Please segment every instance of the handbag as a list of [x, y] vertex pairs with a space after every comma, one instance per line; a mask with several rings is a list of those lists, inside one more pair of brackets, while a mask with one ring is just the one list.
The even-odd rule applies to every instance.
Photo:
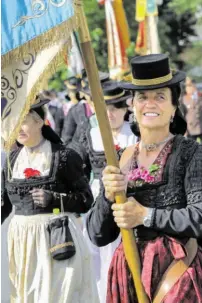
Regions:
[[49, 220], [48, 229], [50, 237], [50, 253], [53, 259], [56, 260], [65, 260], [70, 258], [74, 256], [76, 252], [75, 246], [69, 227], [69, 220], [68, 216], [64, 212], [63, 198], [64, 194], [60, 194], [61, 214], [56, 215]]

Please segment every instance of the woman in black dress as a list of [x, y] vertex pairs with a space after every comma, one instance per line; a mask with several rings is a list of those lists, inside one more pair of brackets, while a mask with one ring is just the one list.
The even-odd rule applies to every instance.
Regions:
[[[121, 84], [123, 88], [132, 90], [134, 95], [133, 104], [138, 126], [133, 128], [135, 133], [139, 132], [141, 139], [139, 143], [125, 150], [120, 161], [120, 169], [108, 165], [103, 172], [103, 184], [96, 202], [91, 210], [87, 219], [87, 228], [91, 241], [98, 246], [103, 246], [115, 240], [118, 236], [121, 228], [132, 228], [136, 237], [142, 267], [141, 278], [150, 302], [173, 303], [202, 302], [202, 249], [201, 245], [202, 235], [202, 146], [182, 136], [186, 131], [186, 123], [179, 110], [180, 82], [184, 80], [185, 76], [183, 72], [171, 72], [167, 55], [160, 54], [137, 57], [131, 60], [133, 79], [132, 83]], [[137, 299], [130, 271], [126, 262], [122, 244], [120, 244], [113, 257], [108, 276], [108, 282], [107, 303], [130, 302], [137, 302]], [[123, 204], [114, 204], [115, 193], [126, 189], [127, 201]]]
[[[3, 171], [2, 180], [2, 222], [8, 216], [15, 205], [15, 214], [10, 223], [8, 234], [9, 271], [11, 283], [11, 302], [37, 302], [49, 303], [62, 302], [87, 302], [90, 298], [91, 302], [97, 302], [97, 295], [93, 277], [91, 273], [91, 259], [80, 228], [74, 213], [85, 213], [90, 209], [93, 199], [90, 189], [82, 168], [82, 160], [76, 152], [64, 146], [59, 138], [50, 127], [44, 124], [45, 116], [43, 105], [49, 101], [37, 99], [23, 123], [17, 140], [21, 147], [11, 152], [8, 163]], [[50, 242], [48, 229], [50, 220], [54, 215], [54, 209], [60, 208], [60, 200], [62, 196], [64, 207], [64, 211], [68, 214], [70, 231], [76, 248], [76, 253], [72, 258], [61, 261], [54, 260], [50, 253]], [[87, 275], [89, 279], [84, 279]]]

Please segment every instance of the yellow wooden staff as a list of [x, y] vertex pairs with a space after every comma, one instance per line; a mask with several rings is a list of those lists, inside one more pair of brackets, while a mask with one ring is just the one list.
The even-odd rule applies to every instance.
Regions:
[[[107, 115], [106, 108], [102, 91], [99, 79], [98, 72], [93, 49], [91, 44], [91, 40], [87, 23], [86, 18], [84, 12], [82, 0], [77, 0], [76, 3], [79, 9], [79, 22], [80, 26], [78, 31], [80, 40], [80, 44], [83, 55], [83, 58], [88, 77], [92, 95], [94, 101], [95, 109], [101, 133], [108, 165], [119, 167], [116, 152], [114, 146], [112, 134]], [[122, 240], [125, 254], [130, 270], [132, 274], [137, 295], [139, 303], [148, 303], [149, 301], [147, 297], [143, 286], [141, 280], [141, 269], [138, 251], [133, 232], [132, 230], [125, 229], [121, 229]], [[124, 191], [116, 194], [116, 203], [124, 203], [126, 200], [126, 196]]]

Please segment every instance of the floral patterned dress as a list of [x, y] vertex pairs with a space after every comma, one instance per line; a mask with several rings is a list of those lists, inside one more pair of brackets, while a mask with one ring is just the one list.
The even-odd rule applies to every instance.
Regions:
[[[169, 236], [164, 235], [148, 241], [140, 240], [136, 238], [139, 251], [142, 268], [141, 278], [148, 297], [152, 303], [157, 286], [161, 280], [162, 276], [173, 260], [180, 260], [186, 256], [186, 251], [185, 246], [187, 239], [179, 240]], [[123, 244], [121, 243], [117, 249], [113, 257], [108, 276], [108, 280], [107, 303], [138, 303], [135, 291], [132, 277], [126, 261], [123, 249]], [[198, 245], [198, 251], [194, 260], [189, 268], [167, 294], [161, 303], [198, 303], [202, 302], [202, 248]], [[128, 191], [140, 188], [147, 183], [154, 185], [162, 181], [163, 173], [168, 156], [171, 152], [173, 142], [172, 138], [163, 148], [152, 165], [149, 170], [138, 166], [137, 160], [138, 150], [138, 143], [134, 153], [134, 157], [128, 175]]]

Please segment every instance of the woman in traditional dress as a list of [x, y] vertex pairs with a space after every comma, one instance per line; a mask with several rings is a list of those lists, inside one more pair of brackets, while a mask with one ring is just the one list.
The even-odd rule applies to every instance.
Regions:
[[[82, 168], [82, 160], [76, 152], [62, 145], [61, 140], [51, 128], [44, 124], [45, 116], [43, 105], [49, 101], [37, 99], [36, 104], [32, 106], [30, 111], [23, 123], [17, 141], [21, 146], [11, 153], [7, 167], [3, 170], [2, 199], [3, 203], [2, 210], [2, 222], [9, 214], [15, 205], [15, 215], [12, 219], [9, 227], [8, 236], [9, 271], [11, 283], [11, 302], [17, 302], [53, 303], [58, 302], [64, 303], [69, 302], [98, 302], [90, 255], [81, 230], [74, 213], [85, 213], [90, 209], [93, 199], [90, 189]], [[69, 227], [76, 249], [75, 255], [68, 259], [58, 261], [52, 258], [50, 251], [51, 230], [50, 223], [54, 216], [54, 209], [60, 208], [61, 196], [63, 200], [65, 214], [69, 217]]]
[[[82, 142], [81, 134], [85, 133], [89, 125], [89, 121], [90, 117], [94, 115], [94, 109], [91, 102], [87, 95], [86, 97], [87, 100], [83, 100], [71, 108], [68, 113], [64, 120], [64, 125], [62, 133], [62, 138], [65, 144], [76, 151], [82, 159], [84, 164], [84, 171], [89, 180], [90, 178], [91, 168], [88, 155]], [[81, 93], [83, 87], [88, 85], [88, 81], [85, 70], [84, 70], [82, 74], [82, 79], [80, 87], [78, 88]], [[109, 79], [109, 75], [105, 73], [99, 72], [100, 82], [103, 82]]]
[[[126, 147], [133, 145], [137, 142], [137, 136], [135, 136], [131, 130], [129, 122], [124, 119], [128, 112], [127, 100], [131, 98], [131, 92], [123, 90], [117, 82], [110, 80], [102, 83], [102, 88], [108, 116], [116, 149], [119, 157], [120, 155]], [[85, 149], [88, 153], [92, 169], [93, 176], [91, 184], [91, 188], [95, 200], [99, 194], [100, 186], [100, 179], [102, 175], [102, 172], [106, 165], [106, 161], [102, 139], [96, 116], [95, 115], [90, 118], [90, 125], [86, 132], [86, 142]], [[98, 283], [98, 287], [100, 300], [101, 303], [105, 303], [107, 288], [107, 276], [110, 263], [115, 250], [120, 243], [120, 236], [112, 243], [104, 247], [98, 248], [91, 243], [89, 243], [89, 239], [85, 229], [84, 232], [85, 238], [88, 239], [89, 246], [93, 255], [94, 255], [96, 275]], [[91, 98], [90, 89], [87, 87], [82, 91]]]
[[[133, 82], [121, 85], [125, 89], [132, 90], [134, 95], [133, 104], [138, 126], [133, 128], [136, 133], [139, 129], [141, 139], [139, 143], [125, 150], [120, 161], [120, 169], [112, 166], [107, 166], [103, 173], [103, 184], [96, 202], [91, 210], [87, 219], [87, 228], [91, 241], [98, 246], [103, 246], [115, 240], [118, 236], [121, 228], [134, 230], [141, 261], [141, 278], [146, 293], [150, 302], [173, 303], [202, 302], [202, 245], [202, 146], [182, 136], [186, 131], [186, 123], [179, 110], [180, 82], [184, 80], [185, 74], [179, 71], [170, 72], [168, 56], [161, 54], [135, 57], [131, 62], [132, 66]], [[138, 302], [131, 274], [125, 259], [122, 242], [114, 253], [108, 276], [108, 288], [106, 302], [121, 303]], [[125, 204], [115, 204], [115, 194], [126, 189], [127, 199]]]

